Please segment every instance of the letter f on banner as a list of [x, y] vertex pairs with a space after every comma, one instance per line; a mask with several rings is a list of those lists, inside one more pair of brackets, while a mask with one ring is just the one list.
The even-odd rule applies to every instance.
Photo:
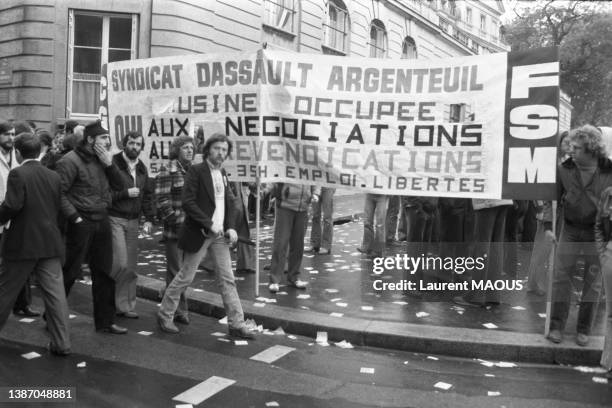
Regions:
[[508, 53], [508, 65], [506, 91], [504, 150], [504, 170], [502, 190], [502, 197], [514, 199], [555, 199], [556, 189], [556, 151], [559, 114], [559, 61], [557, 48], [545, 48], [534, 50]]

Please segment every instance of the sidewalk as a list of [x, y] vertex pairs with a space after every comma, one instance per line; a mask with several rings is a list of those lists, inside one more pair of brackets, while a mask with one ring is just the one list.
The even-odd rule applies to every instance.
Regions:
[[[363, 209], [363, 195], [339, 194], [335, 204], [335, 220], [342, 220], [334, 229], [334, 242], [331, 255], [304, 254], [302, 278], [311, 284], [306, 292], [282, 286], [280, 292], [274, 295], [267, 291], [268, 275], [263, 268], [271, 258], [272, 231], [271, 218], [262, 223], [260, 238], [260, 255], [259, 298], [254, 295], [255, 274], [236, 275], [240, 295], [246, 313], [268, 327], [275, 328], [282, 325], [286, 331], [315, 337], [317, 331], [326, 330], [332, 340], [346, 340], [356, 344], [452, 355], [525, 361], [597, 364], [603, 344], [603, 307], [600, 311], [589, 347], [579, 347], [574, 343], [575, 311], [571, 313], [564, 342], [557, 346], [543, 339], [546, 305], [544, 299], [521, 292], [505, 292], [501, 306], [492, 310], [459, 307], [452, 303], [450, 294], [428, 294], [423, 299], [407, 296], [400, 292], [376, 292], [371, 285], [377, 279], [393, 282], [405, 278], [402, 271], [392, 271], [379, 275], [372, 274], [372, 261], [355, 250], [361, 240], [364, 225], [357, 218]], [[160, 234], [153, 237], [143, 237], [138, 263], [139, 283], [139, 295], [149, 299], [158, 300], [165, 286], [165, 259], [162, 246], [158, 242]], [[193, 311], [223, 317], [222, 305], [213, 275], [199, 270], [188, 294]], [[529, 252], [519, 249], [519, 277], [524, 278], [529, 260]], [[388, 256], [405, 253], [405, 243], [388, 245]], [[307, 230], [306, 243], [311, 234]]]

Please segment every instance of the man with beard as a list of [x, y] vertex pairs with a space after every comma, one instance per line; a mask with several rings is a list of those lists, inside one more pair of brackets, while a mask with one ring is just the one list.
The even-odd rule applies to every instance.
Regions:
[[113, 334], [126, 334], [128, 329], [114, 324], [115, 312], [115, 283], [111, 276], [113, 254], [112, 249], [112, 237], [108, 211], [112, 201], [110, 183], [114, 186], [120, 183], [121, 175], [114, 164], [109, 150], [111, 145], [108, 131], [102, 127], [99, 120], [85, 126], [83, 141], [57, 163], [57, 171], [61, 177], [62, 187], [62, 212], [68, 222], [66, 238], [66, 261], [63, 269], [66, 297], [80, 273], [81, 264], [87, 259], [91, 269], [94, 321], [96, 330]]
[[222, 164], [230, 154], [232, 145], [226, 135], [215, 133], [206, 142], [203, 149], [204, 162], [191, 166], [185, 177], [183, 192], [183, 208], [186, 215], [184, 224], [180, 231], [178, 245], [183, 251], [183, 256], [180, 270], [166, 289], [158, 314], [158, 323], [162, 331], [170, 333], [179, 333], [178, 329], [173, 322], [174, 315], [179, 305], [180, 297], [192, 282], [197, 268], [202, 259], [210, 252], [215, 262], [215, 271], [217, 282], [228, 319], [229, 332], [230, 336], [253, 339], [254, 335], [245, 324], [243, 312], [238, 294], [232, 269], [229, 243], [234, 244], [238, 239], [235, 227], [238, 209], [238, 204], [230, 188]]
[[137, 276], [136, 272], [139, 219], [142, 213], [147, 218], [142, 229], [147, 235], [151, 232], [154, 215], [152, 198], [154, 191], [145, 165], [138, 157], [144, 146], [144, 139], [142, 135], [136, 132], [128, 132], [122, 140], [123, 151], [113, 156], [113, 162], [117, 167], [121, 175], [121, 182], [112, 193], [112, 204], [109, 210], [109, 218], [112, 234], [113, 261], [112, 268], [112, 276], [116, 282], [115, 293], [115, 302], [117, 315], [134, 319], [139, 317], [135, 311]]

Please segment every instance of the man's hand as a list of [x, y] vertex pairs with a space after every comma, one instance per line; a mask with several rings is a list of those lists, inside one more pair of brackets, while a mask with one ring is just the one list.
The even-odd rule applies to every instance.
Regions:
[[140, 193], [140, 189], [137, 187], [133, 187], [128, 189], [128, 194], [130, 198], [134, 198], [139, 197]]
[[319, 199], [319, 195], [317, 194], [313, 194], [311, 199], [313, 203], [318, 203]]
[[556, 243], [557, 241], [554, 233], [550, 230], [546, 230], [545, 233], [545, 239], [550, 242], [552, 243]]
[[112, 154], [103, 146], [98, 144], [94, 144], [93, 149], [95, 153], [99, 159], [102, 164], [106, 167], [110, 166], [112, 163]]
[[74, 222], [76, 224], [81, 223], [83, 220], [80, 216], [76, 218]]
[[145, 221], [143, 225], [143, 230], [144, 234], [149, 235], [151, 234], [152, 228], [153, 226], [151, 222], [149, 221]]
[[210, 229], [211, 233], [212, 231], [213, 236], [223, 236], [223, 226], [219, 227], [215, 225], [213, 225]]
[[231, 244], [233, 245], [238, 241], [238, 237], [236, 231], [233, 229], [228, 229], [227, 232], [228, 238]]

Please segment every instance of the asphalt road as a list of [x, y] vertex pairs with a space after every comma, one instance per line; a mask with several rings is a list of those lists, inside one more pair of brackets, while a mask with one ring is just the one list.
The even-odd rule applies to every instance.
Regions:
[[[91, 312], [90, 287], [77, 283], [70, 296], [73, 355], [64, 358], [52, 356], [43, 347], [48, 342], [41, 319], [29, 323], [21, 322], [12, 316], [0, 335], [0, 387], [72, 387], [76, 399], [72, 402], [0, 402], [1, 407], [179, 407], [188, 400], [199, 407], [446, 407], [609, 407], [612, 400], [612, 384], [598, 384], [596, 368], [586, 368], [466, 359], [360, 347], [343, 349], [333, 344], [325, 346], [316, 343], [315, 339], [283, 334], [260, 334], [256, 340], [240, 345], [226, 335], [227, 327], [215, 319], [192, 314], [192, 323], [177, 336], [159, 332], [155, 322], [156, 303], [140, 300], [138, 306], [141, 317], [136, 320], [116, 319], [130, 330], [126, 336], [94, 333]], [[272, 355], [268, 363], [251, 358], [262, 352]], [[22, 355], [34, 351], [41, 356], [27, 360]], [[196, 387], [191, 398], [177, 397]], [[0, 400], [7, 395], [8, 389], [2, 388]]]

